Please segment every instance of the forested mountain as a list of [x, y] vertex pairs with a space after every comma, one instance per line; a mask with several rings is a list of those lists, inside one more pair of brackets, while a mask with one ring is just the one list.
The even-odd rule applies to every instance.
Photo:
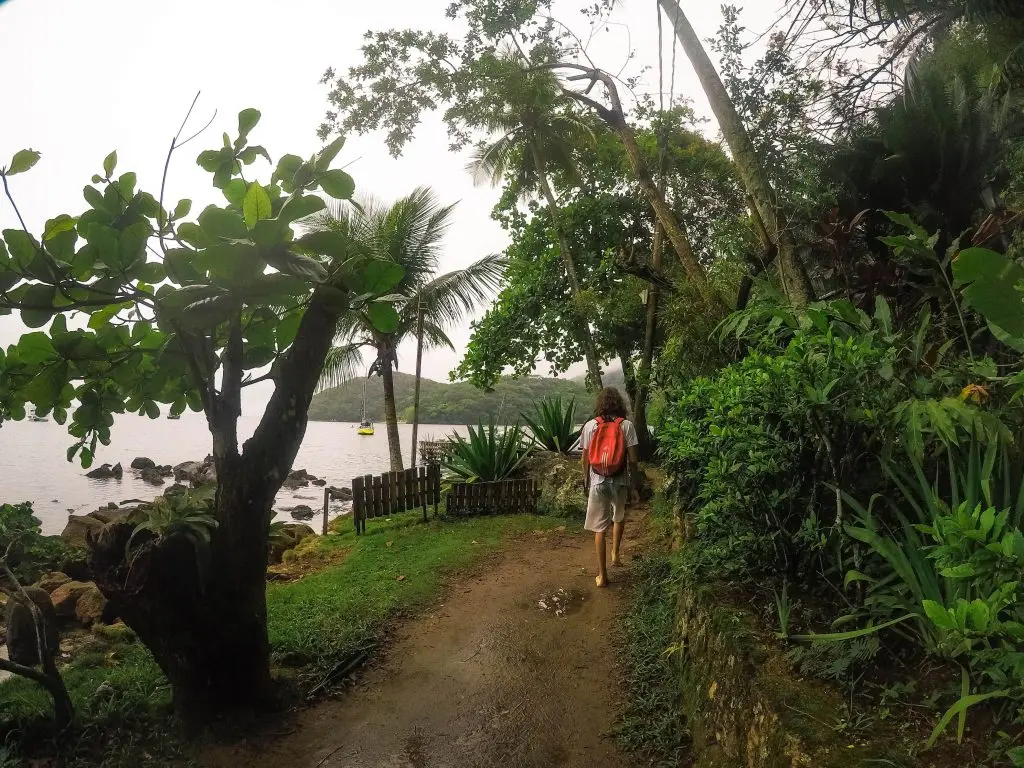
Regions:
[[[486, 422], [493, 416], [502, 423], [516, 422], [521, 412], [532, 412], [535, 403], [548, 396], [576, 397], [584, 414], [588, 412], [591, 398], [581, 383], [565, 379], [527, 377], [518, 379], [502, 378], [491, 392], [485, 392], [467, 383], [448, 384], [425, 379], [421, 383], [420, 422], [426, 424], [475, 424], [481, 421]], [[314, 396], [309, 412], [310, 420], [356, 422], [361, 416], [363, 379], [354, 379], [341, 386], [326, 390]], [[414, 389], [414, 375], [395, 373], [396, 406], [401, 420], [411, 421]], [[367, 414], [372, 420], [382, 421], [384, 414], [382, 381], [378, 376], [366, 380]]]

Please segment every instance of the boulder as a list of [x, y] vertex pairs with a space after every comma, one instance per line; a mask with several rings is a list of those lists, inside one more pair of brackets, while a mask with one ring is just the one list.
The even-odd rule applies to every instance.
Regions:
[[164, 491], [163, 496], [167, 497], [171, 497], [183, 494], [187, 492], [187, 487], [184, 485], [176, 482], [170, 486]]
[[312, 484], [316, 486], [326, 486], [327, 482], [325, 479], [314, 479], [313, 481], [312, 479]]
[[[14, 600], [9, 600], [6, 609], [6, 639], [10, 661], [24, 665], [33, 666], [40, 663], [34, 619], [31, 610]], [[25, 590], [30, 600], [39, 608], [43, 618], [45, 649], [53, 655], [59, 647], [59, 637], [56, 614], [49, 595], [44, 589], [28, 586]]]
[[123, 469], [120, 463], [112, 466], [106, 463], [86, 473], [86, 478], [97, 479], [109, 479], [113, 478], [120, 479], [123, 475]]
[[296, 520], [311, 520], [315, 515], [315, 511], [307, 505], [298, 505], [290, 510], [291, 517]]
[[51, 572], [43, 575], [33, 586], [42, 590], [49, 594], [64, 584], [69, 583], [72, 579], [64, 573], [60, 572]]
[[282, 485], [285, 489], [294, 490], [308, 486], [310, 482], [310, 478], [306, 475], [305, 470], [292, 470], [288, 475]]
[[155, 468], [146, 468], [141, 471], [140, 477], [143, 481], [152, 485], [163, 485], [165, 481], [163, 476], [159, 470]]
[[97, 622], [92, 625], [92, 632], [104, 640], [110, 643], [129, 643], [135, 640], [136, 636], [133, 630], [121, 621], [119, 620], [114, 623], [109, 625]]
[[143, 470], [152, 469], [156, 467], [156, 463], [147, 457], [137, 457], [131, 462], [130, 466], [132, 469]]
[[269, 558], [271, 563], [275, 564], [281, 562], [285, 551], [292, 549], [305, 539], [316, 534], [310, 526], [302, 523], [289, 523], [282, 526], [275, 534], [269, 543]]
[[120, 508], [114, 504], [109, 504], [93, 512], [88, 513], [85, 517], [97, 520], [104, 524], [106, 524], [124, 519], [135, 508]]
[[198, 475], [202, 470], [202, 465], [200, 462], [191, 461], [178, 464], [173, 467], [173, 476], [177, 482], [191, 482], [193, 477]]
[[59, 536], [70, 544], [83, 548], [87, 546], [88, 534], [96, 535], [102, 529], [104, 522], [91, 515], [82, 516], [71, 514], [65, 528]]
[[173, 469], [171, 465], [160, 465], [157, 469], [163, 477], [169, 477], [173, 476]]
[[345, 501], [350, 501], [354, 499], [354, 494], [351, 488], [344, 487], [336, 491], [335, 498]]
[[90, 582], [70, 581], [58, 587], [49, 597], [58, 617], [69, 617], [75, 615], [77, 603], [81, 597], [92, 589], [96, 589], [96, 585]]
[[100, 621], [104, 614], [107, 601], [95, 584], [89, 584], [88, 589], [81, 594], [75, 603], [74, 614], [83, 625], [90, 626]]

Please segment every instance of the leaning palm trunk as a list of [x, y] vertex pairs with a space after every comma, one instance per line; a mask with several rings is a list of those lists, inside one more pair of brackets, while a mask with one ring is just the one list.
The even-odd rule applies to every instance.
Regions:
[[576, 303], [582, 293], [582, 289], [571, 248], [562, 226], [560, 210], [544, 168], [541, 155], [535, 145], [533, 149], [535, 163], [538, 171], [539, 183], [548, 205], [549, 212], [559, 244], [560, 254], [564, 264], [569, 282], [573, 300], [573, 312], [577, 320], [578, 330], [584, 349], [588, 370], [588, 380], [594, 388], [599, 389], [603, 386], [599, 355], [588, 323]]
[[799, 263], [795, 240], [779, 210], [777, 197], [746, 129], [719, 75], [696, 33], [680, 7], [678, 0], [658, 0], [661, 7], [672, 22], [678, 39], [695, 70], [720, 126], [741, 178], [763, 221], [769, 236], [778, 249], [780, 276], [785, 291], [793, 305], [804, 306], [814, 296], [811, 286]]
[[383, 344], [378, 346], [379, 359], [381, 364], [380, 370], [383, 383], [384, 405], [386, 429], [388, 439], [391, 471], [400, 471], [404, 468], [401, 453], [393, 373], [392, 350]]

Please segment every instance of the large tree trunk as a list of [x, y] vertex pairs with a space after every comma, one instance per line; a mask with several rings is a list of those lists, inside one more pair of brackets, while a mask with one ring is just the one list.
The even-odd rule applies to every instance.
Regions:
[[720, 126], [742, 180], [759, 213], [771, 240], [778, 248], [780, 275], [785, 292], [793, 304], [799, 306], [805, 305], [813, 297], [813, 291], [799, 264], [795, 241], [784, 218], [780, 213], [777, 197], [745, 127], [715, 67], [677, 0], [657, 0], [673, 25], [678, 39], [695, 70]]
[[314, 293], [289, 353], [275, 379], [277, 384], [258, 428], [239, 454], [236, 430], [241, 388], [241, 330], [236, 322], [227, 348], [220, 394], [209, 388], [203, 397], [213, 439], [217, 484], [213, 513], [218, 525], [207, 548], [182, 535], [152, 535], [134, 542], [130, 561], [126, 550], [134, 525], [122, 521], [106, 526], [90, 547], [90, 563], [96, 582], [115, 610], [140, 637], [170, 682], [176, 711], [195, 722], [224, 711], [261, 709], [272, 701], [265, 591], [269, 526], [274, 498], [293, 463], [306, 429], [308, 408], [339, 318], [320, 294]]
[[[633, 407], [633, 411], [637, 428], [641, 456], [645, 459], [653, 457], [654, 447], [647, 420], [647, 409], [651, 388], [651, 382], [657, 325], [659, 298], [659, 291], [656, 285], [651, 284], [648, 289], [647, 309], [644, 341], [637, 378], [637, 394]], [[655, 228], [652, 253], [652, 267], [656, 270], [660, 270], [662, 263], [663, 234], [660, 225]]]
[[381, 361], [381, 374], [383, 382], [385, 419], [389, 448], [391, 471], [401, 471], [403, 467], [400, 444], [392, 362], [392, 355], [390, 349], [385, 347], [377, 347]]
[[543, 158], [539, 149], [534, 145], [533, 150], [534, 158], [542, 193], [546, 200], [549, 212], [559, 245], [560, 254], [567, 274], [574, 304], [573, 310], [577, 323], [577, 332], [583, 345], [588, 371], [588, 383], [598, 390], [603, 386], [599, 355], [587, 319], [576, 304], [582, 293], [582, 288], [570, 245], [562, 224], [560, 210], [544, 168]]

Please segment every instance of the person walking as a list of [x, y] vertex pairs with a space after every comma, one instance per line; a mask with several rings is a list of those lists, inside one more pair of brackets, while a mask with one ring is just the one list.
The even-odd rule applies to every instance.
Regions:
[[627, 501], [639, 502], [640, 476], [638, 461], [638, 440], [635, 427], [628, 417], [622, 394], [616, 388], [604, 388], [596, 396], [595, 417], [584, 425], [581, 436], [583, 480], [588, 499], [585, 529], [594, 533], [598, 564], [597, 587], [605, 587], [608, 583], [606, 560], [606, 534], [611, 526], [612, 532], [611, 564], [614, 568], [621, 565], [621, 542], [623, 534]]

